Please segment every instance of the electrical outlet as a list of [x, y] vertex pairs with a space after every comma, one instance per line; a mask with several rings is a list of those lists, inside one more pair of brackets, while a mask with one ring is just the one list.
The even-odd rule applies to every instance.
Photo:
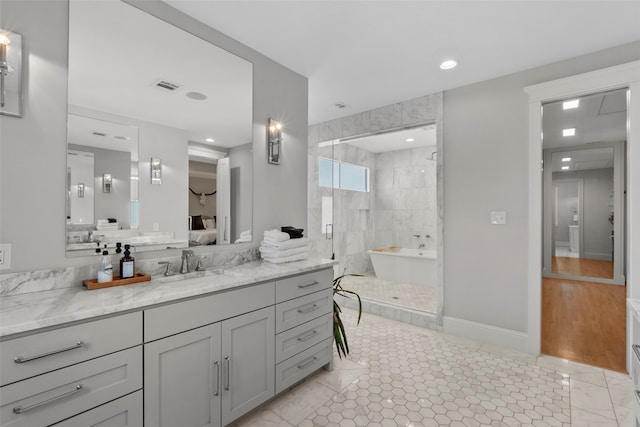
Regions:
[[6, 269], [10, 269], [11, 267], [11, 244], [0, 244], [0, 270]]
[[504, 211], [493, 211], [491, 214], [491, 224], [494, 225], [505, 225], [507, 222], [506, 216], [506, 212]]

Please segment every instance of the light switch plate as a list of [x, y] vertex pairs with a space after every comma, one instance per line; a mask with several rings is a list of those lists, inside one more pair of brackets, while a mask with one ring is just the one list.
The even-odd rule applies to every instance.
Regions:
[[9, 269], [11, 268], [11, 244], [0, 244], [0, 270]]
[[506, 215], [506, 211], [495, 211], [491, 212], [491, 224], [494, 225], [505, 225], [507, 222]]

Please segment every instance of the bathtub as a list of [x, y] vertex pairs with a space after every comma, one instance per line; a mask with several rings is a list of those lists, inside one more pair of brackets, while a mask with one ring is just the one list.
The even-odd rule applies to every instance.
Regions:
[[435, 250], [424, 250], [401, 248], [399, 250], [391, 252], [381, 252], [370, 250], [368, 252], [373, 265], [376, 277], [383, 280], [427, 286], [435, 287], [437, 283], [437, 255]]

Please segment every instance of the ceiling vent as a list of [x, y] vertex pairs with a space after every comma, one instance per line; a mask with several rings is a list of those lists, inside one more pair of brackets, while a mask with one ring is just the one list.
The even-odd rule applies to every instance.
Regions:
[[181, 86], [177, 84], [164, 80], [158, 80], [154, 85], [158, 88], [170, 91], [175, 91], [181, 88]]

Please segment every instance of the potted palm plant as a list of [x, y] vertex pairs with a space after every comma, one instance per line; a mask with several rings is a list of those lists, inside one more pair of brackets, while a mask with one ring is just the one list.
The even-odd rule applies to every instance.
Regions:
[[[340, 358], [344, 355], [346, 357], [349, 353], [349, 348], [345, 328], [341, 316], [342, 310], [334, 298], [333, 305], [333, 317], [334, 339], [337, 351]], [[362, 313], [362, 304], [360, 296], [355, 291], [344, 289], [341, 284], [342, 279], [347, 276], [363, 276], [360, 274], [343, 274], [333, 280], [333, 286], [334, 296], [338, 295], [349, 298], [351, 295], [356, 297], [358, 301], [358, 313], [357, 324], [359, 324]]]

